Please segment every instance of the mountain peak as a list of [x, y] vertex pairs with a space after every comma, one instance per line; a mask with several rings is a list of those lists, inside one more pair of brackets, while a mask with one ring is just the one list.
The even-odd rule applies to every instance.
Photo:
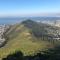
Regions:
[[38, 23], [32, 20], [28, 19], [28, 20], [22, 22], [22, 24], [25, 24], [23, 25], [29, 28], [31, 28], [37, 24]]

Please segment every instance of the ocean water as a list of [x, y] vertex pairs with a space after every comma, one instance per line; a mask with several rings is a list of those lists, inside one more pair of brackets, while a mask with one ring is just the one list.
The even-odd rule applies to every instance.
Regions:
[[18, 23], [24, 20], [24, 18], [0, 18], [0, 24], [13, 24]]
[[0, 18], [0, 24], [12, 24], [19, 23], [25, 20], [30, 19], [36, 21], [41, 21], [50, 20], [51, 21], [60, 20], [60, 17], [7, 17], [5, 18]]

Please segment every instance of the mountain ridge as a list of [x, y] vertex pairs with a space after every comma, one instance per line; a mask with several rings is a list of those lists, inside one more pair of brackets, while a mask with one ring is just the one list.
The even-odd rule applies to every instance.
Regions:
[[[0, 48], [0, 54], [1, 56], [0, 56], [1, 58], [6, 57], [7, 55], [12, 53], [18, 50], [21, 50], [24, 53], [24, 55], [31, 55], [38, 52], [38, 51], [45, 50], [49, 48], [52, 48], [55, 45], [50, 42], [47, 40], [47, 36], [45, 37], [46, 34], [47, 32], [46, 31], [48, 31], [49, 29], [48, 30], [44, 29], [48, 27], [51, 29], [52, 27], [48, 25], [48, 26], [45, 24], [44, 25], [42, 23], [40, 24], [31, 20], [27, 20], [22, 22], [22, 23], [19, 23], [19, 24], [14, 24], [14, 25], [11, 25], [9, 29], [8, 32], [6, 32], [7, 37], [8, 36], [8, 41], [7, 41], [7, 44], [5, 44], [5, 46], [1, 48]], [[42, 27], [45, 27], [45, 28]], [[43, 38], [44, 35], [44, 38]], [[55, 31], [53, 30], [53, 31]], [[45, 34], [43, 35], [43, 34]], [[40, 36], [42, 36], [40, 37]], [[43, 39], [45, 39], [43, 40]], [[42, 35], [41, 35], [42, 34]], [[42, 38], [41, 38], [42, 37]]]

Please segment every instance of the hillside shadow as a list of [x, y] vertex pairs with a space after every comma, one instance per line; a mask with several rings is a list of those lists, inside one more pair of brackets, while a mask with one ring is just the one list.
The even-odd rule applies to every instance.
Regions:
[[13, 54], [8, 55], [7, 57], [2, 59], [3, 60], [23, 60], [24, 57], [22, 52], [18, 51]]
[[31, 56], [24, 56], [24, 55], [21, 51], [17, 51], [14, 53], [9, 55], [5, 58], [2, 58], [2, 60], [60, 60], [60, 46], [58, 47], [56, 47], [52, 49], [48, 49], [47, 51], [40, 51], [39, 53], [35, 54], [33, 56], [29, 55]]
[[34, 35], [34, 36], [38, 38], [42, 38], [43, 41], [44, 39], [43, 37], [46, 37], [45, 39], [45, 41], [47, 37], [47, 32], [46, 28], [49, 27], [47, 25], [42, 23], [38, 23], [32, 20], [28, 19], [28, 20], [22, 22], [23, 25], [24, 23], [24, 26], [32, 30], [29, 32]]
[[7, 57], [2, 59], [3, 60], [60, 60], [60, 47], [57, 49], [51, 49], [47, 51], [43, 51], [36, 54], [32, 56], [24, 56], [24, 54], [20, 51], [18, 51], [13, 54], [8, 55]]
[[24, 56], [22, 52], [20, 51], [18, 51], [13, 54], [8, 55], [7, 57], [2, 59], [3, 60], [46, 60], [47, 58], [47, 56], [46, 55], [42, 55], [41, 53], [36, 54], [38, 55], [30, 56]]

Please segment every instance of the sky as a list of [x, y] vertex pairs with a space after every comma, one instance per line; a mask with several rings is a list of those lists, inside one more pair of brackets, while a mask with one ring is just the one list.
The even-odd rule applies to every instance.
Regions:
[[0, 17], [13, 16], [48, 16], [46, 15], [51, 16], [60, 16], [60, 0], [0, 0]]

